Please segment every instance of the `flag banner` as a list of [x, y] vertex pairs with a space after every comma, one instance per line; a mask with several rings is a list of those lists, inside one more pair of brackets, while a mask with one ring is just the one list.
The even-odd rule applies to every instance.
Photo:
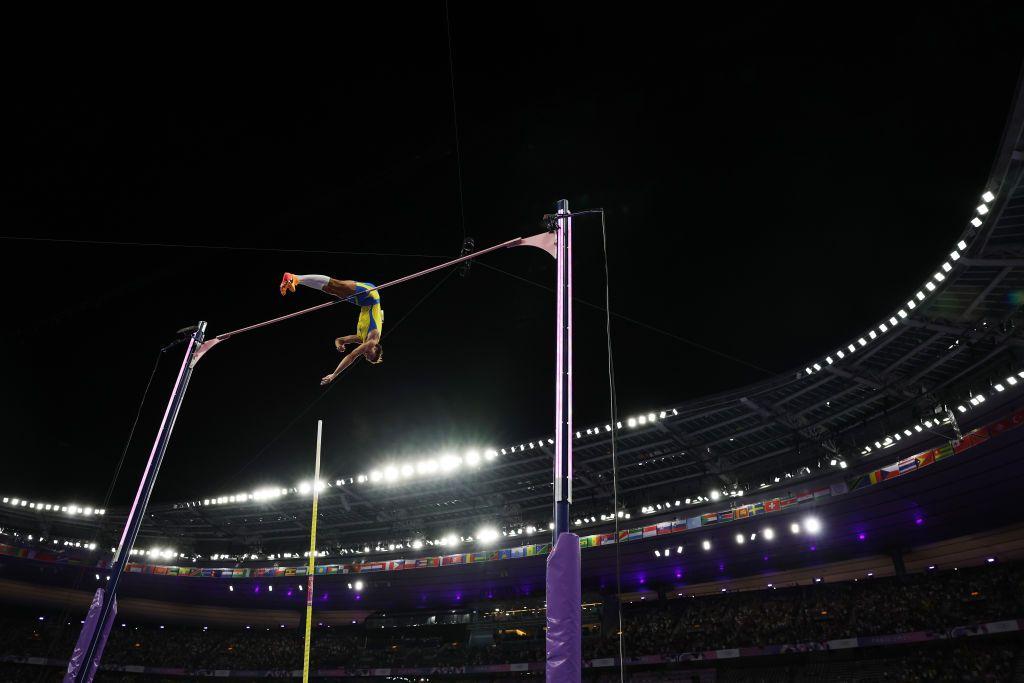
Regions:
[[989, 439], [989, 431], [987, 426], [976, 429], [964, 436], [960, 442], [954, 442], [953, 449], [955, 453], [959, 453], [977, 445]]
[[698, 516], [699, 517], [692, 517], [687, 519], [686, 523], [688, 529], [697, 529], [702, 527], [702, 518]]
[[838, 482], [830, 486], [830, 492], [832, 496], [840, 495], [844, 494], [848, 492], [848, 486], [846, 482]]
[[657, 535], [657, 525], [651, 525], [649, 526], [644, 526], [642, 532], [643, 538], [653, 537]]
[[798, 503], [796, 497], [788, 497], [780, 500], [780, 508], [784, 509], [790, 506]]
[[736, 509], [732, 511], [733, 515], [735, 519], [742, 519], [748, 517], [748, 510], [745, 506]]

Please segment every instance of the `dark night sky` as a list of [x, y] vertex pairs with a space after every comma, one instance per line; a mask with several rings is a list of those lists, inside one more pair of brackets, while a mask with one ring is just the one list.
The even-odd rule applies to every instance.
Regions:
[[[624, 415], [739, 386], [795, 367], [875, 323], [927, 276], [961, 232], [989, 173], [1021, 65], [1021, 15], [1008, 4], [982, 2], [830, 19], [766, 10], [662, 18], [642, 9], [508, 5], [500, 16], [473, 3], [451, 5], [466, 231], [482, 246], [538, 231], [538, 218], [563, 196], [573, 208], [607, 208], [613, 310], [766, 369], [737, 363], [619, 318], [613, 323], [620, 402]], [[432, 3], [323, 26], [313, 17], [252, 30], [185, 32], [168, 41], [106, 42], [104, 56], [54, 37], [36, 43], [38, 60], [5, 74], [0, 235], [23, 237], [235, 246], [235, 250], [97, 245], [2, 239], [6, 309], [0, 342], [5, 358], [2, 421], [5, 494], [98, 504], [118, 459], [157, 350], [179, 328], [205, 318], [213, 334], [323, 301], [310, 289], [283, 301], [275, 289], [282, 271], [318, 272], [379, 283], [437, 262], [431, 259], [315, 253], [320, 250], [456, 255], [462, 236], [444, 5]], [[435, 451], [447, 444], [507, 445], [552, 431], [553, 295], [477, 264], [467, 279], [452, 277], [410, 314], [411, 307], [442, 278], [435, 275], [384, 293], [386, 363], [354, 367], [301, 419], [292, 420], [323, 392], [317, 382], [337, 361], [331, 339], [354, 330], [356, 309], [340, 307], [229, 341], [203, 360], [195, 376], [153, 499], [165, 501], [232, 493], [267, 483], [292, 485], [309, 474], [316, 417], [326, 421], [325, 475], [357, 474], [392, 456]], [[577, 308], [577, 420], [584, 425], [604, 420], [608, 410], [602, 313]], [[162, 362], [113, 502], [125, 503], [135, 486], [181, 355], [178, 348]], [[577, 293], [588, 302], [603, 298], [599, 223], [582, 218], [577, 225]], [[553, 285], [553, 262], [539, 252], [512, 249], [485, 262], [538, 283]]]

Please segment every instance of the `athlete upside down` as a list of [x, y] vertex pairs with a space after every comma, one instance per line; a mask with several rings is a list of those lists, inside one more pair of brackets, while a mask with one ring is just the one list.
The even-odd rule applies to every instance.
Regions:
[[[282, 278], [280, 286], [281, 295], [296, 291], [296, 285], [301, 285], [319, 290], [341, 299], [347, 300], [360, 307], [356, 334], [339, 337], [335, 341], [335, 346], [340, 353], [346, 354], [334, 371], [322, 378], [321, 385], [328, 385], [349, 366], [361, 357], [373, 364], [379, 364], [383, 359], [381, 336], [383, 321], [383, 314], [380, 296], [374, 284], [349, 280], [341, 280], [318, 274], [298, 275], [285, 272]], [[348, 344], [358, 344], [351, 352], [346, 353]]]

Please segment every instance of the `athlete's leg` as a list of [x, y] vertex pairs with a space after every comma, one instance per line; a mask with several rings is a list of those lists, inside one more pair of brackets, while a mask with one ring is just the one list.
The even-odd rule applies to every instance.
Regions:
[[329, 277], [329, 281], [323, 286], [323, 291], [340, 298], [348, 298], [357, 293], [357, 285], [355, 281], [349, 280], [341, 280]]
[[[335, 287], [331, 287], [331, 283], [337, 283], [342, 282], [325, 275], [313, 274], [300, 275], [289, 273], [285, 273], [282, 279], [280, 287], [282, 295], [287, 293], [296, 291], [296, 286], [300, 285], [334, 294], [342, 288]], [[355, 291], [354, 282], [351, 292]]]

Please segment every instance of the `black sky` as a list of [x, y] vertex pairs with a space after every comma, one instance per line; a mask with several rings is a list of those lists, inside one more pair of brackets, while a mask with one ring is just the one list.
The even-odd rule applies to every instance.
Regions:
[[[470, 2], [450, 5], [464, 205], [460, 204], [444, 4], [429, 4], [328, 21], [311, 16], [249, 30], [228, 23], [150, 41], [148, 35], [33, 39], [33, 59], [9, 63], [3, 89], [3, 237], [231, 246], [230, 250], [0, 240], [7, 288], [0, 346], [6, 359], [2, 409], [4, 494], [99, 503], [120, 454], [157, 350], [179, 328], [204, 318], [214, 334], [322, 301], [311, 290], [284, 301], [275, 290], [281, 271], [318, 272], [379, 283], [437, 262], [433, 259], [315, 253], [325, 250], [456, 256], [465, 230], [482, 246], [538, 231], [538, 218], [564, 196], [573, 208], [607, 208], [614, 311], [747, 361], [740, 364], [619, 318], [613, 323], [620, 402], [624, 414], [667, 405], [786, 372], [875, 323], [928, 276], [961, 232], [988, 175], [1021, 66], [1021, 14], [1009, 3], [970, 3], [827, 17], [763, 9], [706, 16], [657, 16], [653, 6], [506, 6], [501, 14]], [[441, 278], [426, 278], [384, 293], [386, 362], [380, 367], [356, 366], [301, 418], [294, 418], [322, 393], [317, 381], [337, 362], [331, 339], [354, 330], [355, 308], [337, 308], [230, 341], [209, 354], [196, 373], [154, 498], [160, 502], [237, 492], [270, 482], [291, 485], [307, 475], [316, 417], [326, 419], [325, 473], [356, 474], [394, 455], [432, 452], [448, 444], [506, 445], [551, 432], [553, 296], [479, 263], [466, 280], [454, 275], [416, 309], [410, 310]], [[590, 425], [608, 414], [602, 313], [577, 307], [576, 420]], [[114, 503], [125, 503], [133, 490], [180, 359], [178, 348], [160, 366]], [[577, 225], [577, 294], [591, 303], [603, 298], [599, 223], [582, 218]], [[513, 249], [485, 263], [550, 287], [554, 266], [543, 254]]]

